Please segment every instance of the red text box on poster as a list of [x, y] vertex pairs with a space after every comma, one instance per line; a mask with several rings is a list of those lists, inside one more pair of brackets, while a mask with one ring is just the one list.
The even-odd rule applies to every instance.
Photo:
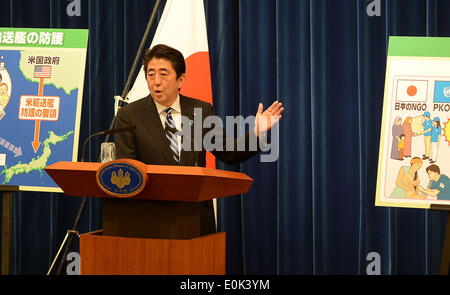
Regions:
[[20, 97], [19, 116], [19, 120], [30, 120], [53, 121], [58, 121], [59, 117], [60, 97], [54, 96], [40, 96], [24, 95]]

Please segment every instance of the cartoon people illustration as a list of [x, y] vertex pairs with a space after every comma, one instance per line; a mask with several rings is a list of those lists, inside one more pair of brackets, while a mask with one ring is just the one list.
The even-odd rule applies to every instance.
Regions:
[[[4, 108], [1, 101], [0, 102], [0, 111]], [[2, 76], [0, 73], [0, 84], [2, 84]]]
[[392, 127], [392, 137], [393, 137], [392, 141], [391, 158], [397, 160], [399, 160], [399, 156], [398, 143], [400, 140], [400, 135], [403, 133], [401, 125], [402, 121], [401, 117], [396, 117], [394, 121], [394, 125]]
[[[4, 99], [0, 98], [0, 121], [3, 118], [5, 114], [4, 109], [5, 108], [7, 103], [9, 100], [8, 98], [8, 101]], [[0, 85], [3, 84], [2, 81], [3, 78], [1, 74], [0, 75]]]
[[442, 130], [440, 124], [440, 118], [436, 117], [433, 120], [431, 134], [431, 154], [430, 163], [435, 163], [437, 158], [439, 143], [440, 138]]
[[3, 110], [5, 108], [9, 101], [8, 89], [8, 85], [5, 83], [1, 83], [0, 86], [0, 106]]
[[400, 141], [398, 143], [399, 159], [399, 160], [403, 160], [404, 149], [405, 145], [405, 136], [406, 135], [402, 134], [400, 136]]
[[412, 131], [412, 124], [411, 126], [412, 119], [411, 117], [407, 117], [404, 122], [402, 126], [402, 130], [404, 135], [405, 135], [404, 142], [404, 146], [403, 157], [407, 158], [411, 157], [412, 143], [412, 137], [417, 135]]
[[11, 77], [10, 77], [8, 72], [5, 67], [5, 63], [4, 58], [3, 56], [0, 56], [0, 119], [1, 121], [6, 114], [5, 109], [8, 104], [10, 101], [12, 84], [11, 81]]
[[11, 80], [9, 74], [5, 68], [5, 64], [4, 57], [0, 55], [0, 120], [4, 117], [5, 113], [5, 109], [8, 104], [10, 100], [11, 90]]
[[431, 142], [431, 138], [432, 122], [430, 118], [431, 114], [427, 111], [426, 111], [423, 116], [423, 123], [424, 131], [421, 133], [424, 135], [425, 153], [422, 159], [426, 160], [430, 158]]
[[427, 197], [418, 194], [417, 189], [420, 183], [417, 171], [422, 167], [423, 161], [418, 157], [413, 157], [410, 162], [410, 166], [402, 166], [399, 170], [396, 182], [396, 186], [393, 191], [390, 197], [393, 198], [402, 198], [419, 199], [423, 199]]
[[433, 164], [426, 168], [426, 171], [430, 180], [429, 188], [425, 189], [419, 185], [418, 190], [424, 193], [433, 197], [437, 197], [438, 200], [450, 200], [450, 178], [440, 172], [440, 168], [437, 165]]

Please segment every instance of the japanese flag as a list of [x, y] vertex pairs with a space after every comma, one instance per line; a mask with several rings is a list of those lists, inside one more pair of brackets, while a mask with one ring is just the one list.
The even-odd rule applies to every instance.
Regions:
[[425, 102], [427, 97], [428, 85], [428, 80], [400, 80], [400, 78], [397, 82], [397, 87], [396, 100], [404, 102]]
[[[158, 44], [164, 44], [172, 47], [178, 50], [183, 54], [186, 64], [186, 79], [180, 93], [184, 95], [202, 100], [212, 104], [212, 92], [210, 66], [205, 15], [203, 0], [167, 0], [164, 10], [156, 31], [151, 47]], [[142, 67], [137, 78], [127, 97], [129, 103], [142, 98], [148, 96], [149, 92]]]

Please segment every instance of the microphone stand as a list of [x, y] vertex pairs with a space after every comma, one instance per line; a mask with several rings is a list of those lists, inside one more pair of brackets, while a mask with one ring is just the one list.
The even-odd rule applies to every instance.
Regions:
[[[75, 219], [73, 226], [71, 230], [67, 230], [66, 235], [56, 255], [50, 268], [47, 273], [49, 276], [60, 254], [62, 249], [65, 244], [67, 245], [64, 252], [63, 258], [60, 263], [57, 274], [60, 274], [69, 250], [74, 234], [79, 237], [79, 233], [77, 230], [78, 226], [82, 213], [87, 201], [87, 197], [83, 197], [80, 208]], [[107, 130], [93, 134], [86, 139], [83, 144], [82, 154], [81, 158], [81, 162], [84, 162], [84, 157], [86, 145], [89, 140], [94, 137], [100, 135], [109, 135], [115, 133], [117, 133], [134, 130], [136, 126], [129, 126], [125, 127]], [[68, 243], [66, 244], [67, 239]]]
[[[121, 97], [126, 98], [131, 87], [132, 80], [136, 75], [136, 70], [137, 72], [139, 62], [144, 51], [145, 46], [152, 27], [154, 23], [160, 6], [163, 0], [157, 0], [154, 6], [148, 23], [139, 47], [131, 69]], [[86, 205], [87, 199], [85, 195], [82, 200], [75, 219], [71, 230], [68, 230], [65, 237], [55, 258], [50, 268], [47, 273], [47, 275], [50, 275], [54, 265], [58, 258], [63, 246], [65, 245], [64, 253], [60, 261], [58, 269], [56, 275], [61, 275], [63, 267], [73, 240], [73, 234], [79, 235], [78, 231], [77, 231], [80, 219]], [[109, 129], [113, 128], [115, 124], [115, 117], [113, 117]], [[111, 134], [106, 134], [104, 142], [108, 142]], [[81, 160], [84, 161], [84, 158]]]

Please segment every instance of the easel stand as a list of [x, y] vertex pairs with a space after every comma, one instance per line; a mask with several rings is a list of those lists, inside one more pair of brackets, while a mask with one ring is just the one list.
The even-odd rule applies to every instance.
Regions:
[[2, 192], [2, 235], [1, 258], [1, 275], [6, 275], [10, 274], [11, 256], [12, 217], [12, 198], [13, 192], [19, 192], [19, 186], [0, 186], [0, 192]]

